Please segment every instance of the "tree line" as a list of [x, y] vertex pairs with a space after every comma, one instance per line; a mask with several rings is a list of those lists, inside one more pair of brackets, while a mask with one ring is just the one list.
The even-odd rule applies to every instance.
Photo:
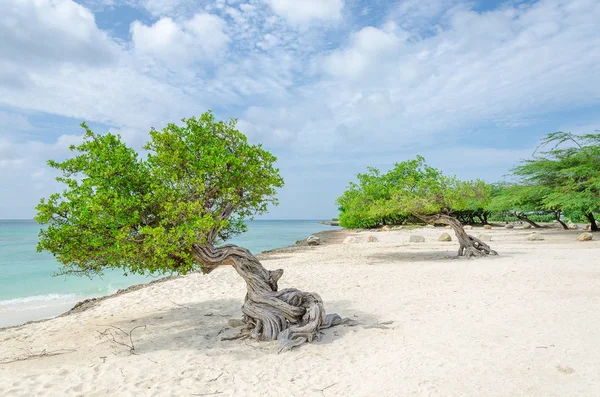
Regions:
[[542, 140], [530, 158], [523, 161], [511, 170], [510, 180], [491, 184], [481, 180], [463, 181], [445, 175], [439, 170], [427, 165], [423, 157], [418, 156], [414, 159], [398, 163], [385, 174], [370, 166], [365, 173], [358, 174], [356, 181], [351, 183], [338, 199], [340, 225], [347, 228], [371, 228], [417, 222], [429, 222], [442, 216], [451, 218], [461, 224], [487, 224], [492, 220], [519, 220], [540, 228], [538, 222], [555, 220], [567, 229], [565, 218], [573, 222], [585, 222], [593, 232], [599, 230], [595, 215], [600, 211], [600, 134], [575, 135], [571, 133], [557, 132], [548, 135]]

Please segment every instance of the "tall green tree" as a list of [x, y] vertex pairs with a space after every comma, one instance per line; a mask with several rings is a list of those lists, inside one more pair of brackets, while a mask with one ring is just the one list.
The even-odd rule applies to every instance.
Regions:
[[[448, 224], [453, 228], [460, 244], [458, 255], [477, 256], [496, 254], [489, 246], [478, 239], [466, 233], [460, 221], [456, 218], [455, 213], [480, 205], [489, 199], [490, 187], [482, 181], [463, 181], [443, 175], [441, 171], [426, 164], [423, 157], [419, 156], [414, 159], [398, 163], [384, 175], [374, 168], [369, 171], [369, 183], [363, 183], [364, 174], [358, 174], [359, 183], [350, 183], [348, 188], [337, 201], [340, 206], [340, 221], [343, 227], [351, 227], [360, 221], [360, 215], [385, 212], [398, 217], [415, 217], [425, 222]], [[377, 195], [370, 190], [376, 186]]]
[[62, 273], [85, 275], [101, 274], [105, 269], [121, 269], [126, 272], [144, 274], [187, 273], [200, 270], [207, 274], [220, 265], [231, 265], [247, 283], [247, 294], [242, 309], [247, 326], [240, 336], [268, 340], [278, 339], [282, 351], [316, 338], [320, 329], [342, 321], [337, 315], [326, 315], [319, 295], [291, 289], [278, 290], [278, 281], [284, 272], [280, 269], [269, 272], [248, 250], [232, 245], [221, 245], [230, 237], [246, 230], [245, 220], [266, 212], [269, 204], [277, 204], [276, 190], [284, 184], [275, 165], [276, 158], [260, 146], [249, 144], [245, 136], [236, 129], [236, 120], [216, 121], [212, 113], [206, 112], [201, 117], [185, 119], [182, 126], [170, 124], [161, 131], [152, 130], [145, 148], [148, 152], [147, 158], [142, 158], [113, 134], [100, 135], [93, 132], [84, 124], [84, 143], [71, 147], [74, 156], [64, 161], [49, 161], [49, 165], [62, 174], [57, 179], [65, 185], [65, 190], [40, 201], [36, 221], [47, 226], [40, 231], [38, 250], [49, 250], [63, 266]]
[[579, 212], [589, 221], [591, 230], [598, 231], [598, 226], [593, 212], [600, 212], [600, 134], [593, 134], [579, 135], [563, 132], [557, 132], [548, 135], [539, 145], [532, 159], [526, 160], [513, 169], [513, 173], [525, 184], [536, 186], [544, 190], [543, 205], [548, 208], [559, 208], [566, 212]]

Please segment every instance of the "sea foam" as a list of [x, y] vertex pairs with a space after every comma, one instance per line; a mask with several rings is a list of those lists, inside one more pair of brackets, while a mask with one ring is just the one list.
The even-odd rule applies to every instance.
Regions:
[[73, 294], [49, 294], [47, 295], [39, 295], [20, 298], [16, 298], [7, 300], [0, 300], [0, 312], [9, 311], [19, 311], [39, 309], [51, 306], [61, 305], [83, 299], [84, 297]]

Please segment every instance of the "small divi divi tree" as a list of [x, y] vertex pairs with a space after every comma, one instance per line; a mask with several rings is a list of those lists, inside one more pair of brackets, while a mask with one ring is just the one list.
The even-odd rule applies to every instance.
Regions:
[[342, 226], [349, 227], [358, 217], [382, 213], [391, 214], [399, 218], [415, 217], [427, 223], [447, 224], [452, 227], [460, 244], [458, 252], [458, 256], [475, 257], [498, 254], [479, 239], [466, 233], [461, 223], [453, 214], [473, 208], [482, 208], [486, 206], [490, 196], [490, 186], [479, 180], [473, 181], [461, 181], [453, 177], [444, 176], [441, 171], [425, 164], [424, 158], [418, 155], [416, 159], [398, 163], [384, 175], [371, 167], [367, 184], [363, 182], [367, 179], [360, 174], [358, 183], [351, 183], [349, 187], [337, 201], [340, 206], [340, 221]]
[[262, 147], [249, 144], [245, 136], [236, 129], [236, 121], [216, 121], [212, 113], [206, 112], [199, 118], [183, 119], [184, 126], [170, 124], [161, 131], [151, 130], [149, 142], [145, 146], [147, 158], [143, 159], [113, 134], [97, 135], [84, 124], [84, 143], [70, 148], [77, 155], [61, 162], [49, 160], [49, 165], [63, 174], [56, 179], [66, 185], [66, 189], [40, 201], [36, 221], [48, 226], [41, 230], [38, 250], [49, 250], [63, 266], [60, 274], [99, 275], [106, 269], [123, 269], [126, 273], [147, 274], [184, 274], [198, 270], [207, 273], [222, 265], [231, 265], [247, 283], [247, 292], [242, 309], [246, 325], [239, 338], [251, 337], [260, 340], [278, 340], [280, 352], [318, 337], [319, 330], [345, 321], [335, 314], [326, 315], [320, 295], [290, 289], [278, 290], [278, 281], [283, 273], [282, 269], [269, 271], [246, 249], [232, 245], [222, 245], [229, 238], [246, 230], [245, 220], [266, 212], [269, 204], [276, 204], [276, 189], [284, 185], [275, 164], [276, 158]]

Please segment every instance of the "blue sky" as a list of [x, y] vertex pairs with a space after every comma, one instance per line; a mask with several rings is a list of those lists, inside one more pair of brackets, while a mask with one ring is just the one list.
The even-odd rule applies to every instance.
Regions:
[[280, 204], [267, 217], [274, 219], [303, 219], [330, 218], [336, 215], [335, 199], [354, 176], [370, 165], [384, 169], [420, 153], [429, 163], [461, 178], [482, 178], [490, 182], [500, 180], [516, 162], [530, 155], [538, 140], [549, 132], [564, 130], [579, 133], [600, 130], [600, 4], [597, 0], [481, 1], [439, 0], [125, 0], [5, 0], [0, 20], [0, 163], [0, 218], [32, 218], [37, 201], [60, 188], [44, 161], [67, 157], [69, 144], [80, 141], [79, 123], [86, 121], [96, 132], [119, 132], [128, 143], [140, 149], [149, 129], [212, 109], [220, 118], [237, 117], [241, 131], [276, 154], [287, 185], [280, 191]]

